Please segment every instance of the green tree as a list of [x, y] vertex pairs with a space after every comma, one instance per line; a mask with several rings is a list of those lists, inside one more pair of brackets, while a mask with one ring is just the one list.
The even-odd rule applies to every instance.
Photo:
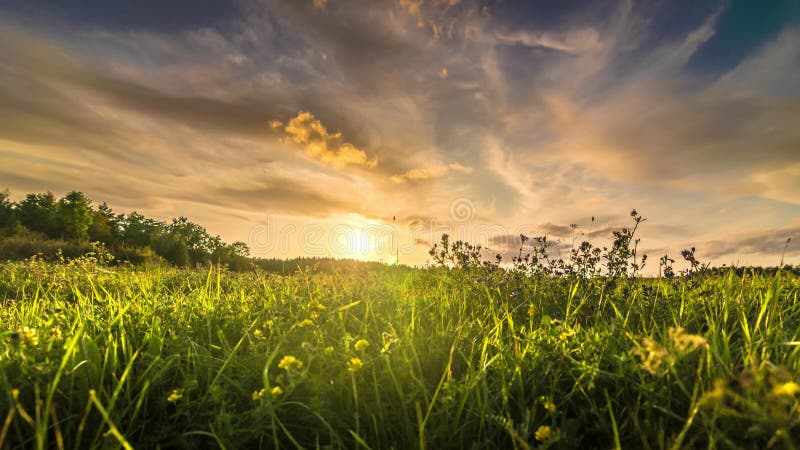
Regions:
[[180, 217], [173, 220], [168, 229], [169, 234], [180, 238], [186, 243], [191, 260], [196, 263], [198, 262], [202, 263], [208, 261], [214, 251], [223, 244], [219, 237], [212, 237], [205, 228], [188, 220], [186, 217]]
[[220, 239], [220, 244], [213, 252], [211, 256], [212, 259], [215, 263], [227, 265], [231, 270], [238, 271], [244, 271], [250, 267], [250, 260], [248, 259], [249, 249], [246, 243], [238, 241], [226, 246]]
[[243, 257], [250, 257], [250, 251], [249, 247], [245, 242], [241, 241], [236, 241], [230, 244], [231, 249], [235, 255]]
[[120, 220], [121, 234], [123, 242], [130, 245], [138, 247], [143, 247], [150, 246], [159, 236], [165, 232], [166, 225], [162, 222], [157, 221], [148, 218], [137, 212], [133, 212]]
[[191, 262], [191, 260], [188, 247], [183, 238], [175, 235], [162, 235], [155, 240], [153, 246], [156, 253], [172, 264], [181, 267], [187, 267]]
[[93, 215], [90, 206], [90, 200], [81, 192], [77, 191], [73, 191], [68, 193], [65, 197], [59, 200], [56, 209], [56, 215], [59, 233], [63, 238], [82, 239], [80, 240], [89, 239], [88, 230], [92, 223], [93, 219]]
[[92, 210], [93, 220], [88, 230], [89, 238], [93, 241], [98, 241], [110, 244], [116, 242], [120, 237], [120, 224], [124, 217], [123, 215], [115, 215], [111, 209], [104, 201], [96, 210]]
[[52, 193], [49, 192], [45, 194], [29, 194], [21, 201], [17, 205], [16, 209], [18, 218], [21, 224], [29, 230], [39, 232], [51, 237], [58, 237], [58, 232], [56, 222], [56, 200]]
[[14, 228], [17, 220], [14, 208], [14, 203], [10, 201], [10, 194], [8, 190], [0, 192], [0, 228], [7, 230]]

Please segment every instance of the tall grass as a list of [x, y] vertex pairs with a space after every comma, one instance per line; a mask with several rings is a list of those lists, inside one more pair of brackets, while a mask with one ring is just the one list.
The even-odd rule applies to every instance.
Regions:
[[290, 276], [205, 270], [110, 268], [80, 260], [68, 264], [36, 261], [2, 264], [0, 275], [0, 448], [362, 448], [792, 448], [800, 444], [800, 278], [790, 273], [737, 275], [733, 272], [690, 279], [621, 279], [527, 276], [510, 283], [488, 283], [466, 271], [388, 267], [350, 268], [335, 274], [300, 271]]

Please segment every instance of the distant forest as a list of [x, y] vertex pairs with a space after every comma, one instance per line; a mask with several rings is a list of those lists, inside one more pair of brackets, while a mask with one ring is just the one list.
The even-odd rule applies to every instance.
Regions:
[[51, 193], [30, 193], [17, 203], [10, 200], [10, 194], [7, 190], [0, 192], [0, 261], [26, 259], [37, 255], [45, 260], [55, 260], [61, 257], [68, 259], [98, 251], [98, 242], [114, 257], [114, 261], [135, 264], [168, 264], [180, 267], [193, 267], [211, 264], [224, 265], [235, 271], [244, 271], [256, 267], [272, 272], [291, 273], [300, 268], [312, 268], [329, 272], [347, 262], [323, 258], [299, 258], [291, 260], [252, 258], [246, 242], [225, 243], [218, 235], [212, 235], [202, 226], [182, 217], [175, 218], [169, 223], [149, 218], [137, 212], [128, 214], [116, 213], [104, 202], [96, 206], [83, 192], [73, 191], [58, 199]]

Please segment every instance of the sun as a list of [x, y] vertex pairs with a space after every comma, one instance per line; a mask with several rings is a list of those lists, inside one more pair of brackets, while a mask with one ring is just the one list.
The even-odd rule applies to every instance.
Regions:
[[395, 229], [390, 225], [372, 219], [368, 219], [358, 216], [354, 216], [344, 224], [333, 227], [331, 234], [331, 251], [336, 256], [362, 260], [383, 261], [394, 261], [396, 252], [396, 242]]
[[358, 254], [362, 254], [366, 255], [374, 251], [376, 247], [375, 243], [372, 241], [371, 237], [363, 233], [359, 233], [353, 238], [352, 242], [352, 246], [353, 253]]

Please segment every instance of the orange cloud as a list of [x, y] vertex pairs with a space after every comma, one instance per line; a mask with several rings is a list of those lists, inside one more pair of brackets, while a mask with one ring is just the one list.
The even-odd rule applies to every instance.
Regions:
[[390, 178], [393, 183], [398, 184], [404, 183], [408, 181], [426, 180], [428, 179], [441, 178], [453, 172], [462, 173], [471, 173], [473, 169], [454, 162], [455, 163], [445, 164], [424, 168], [412, 169], [400, 175], [394, 175]]
[[308, 112], [301, 112], [285, 124], [276, 120], [270, 122], [271, 128], [283, 134], [281, 141], [285, 143], [295, 144], [303, 146], [305, 152], [309, 157], [339, 168], [349, 165], [353, 165], [371, 168], [377, 165], [377, 160], [368, 158], [366, 152], [347, 142], [343, 142], [341, 132], [329, 133], [326, 127], [312, 114]]

